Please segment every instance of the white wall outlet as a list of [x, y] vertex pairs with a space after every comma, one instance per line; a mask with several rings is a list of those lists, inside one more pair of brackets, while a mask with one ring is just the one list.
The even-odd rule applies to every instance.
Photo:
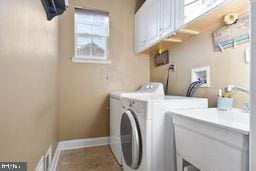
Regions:
[[44, 165], [45, 171], [49, 171], [50, 169], [50, 168], [52, 161], [52, 146], [50, 146], [47, 151], [44, 157], [45, 163], [44, 161]]
[[195, 68], [191, 70], [191, 83], [192, 83], [199, 80], [204, 81], [205, 79], [206, 83], [207, 84], [204, 84], [200, 87], [210, 87], [210, 66], [206, 66], [206, 67]]

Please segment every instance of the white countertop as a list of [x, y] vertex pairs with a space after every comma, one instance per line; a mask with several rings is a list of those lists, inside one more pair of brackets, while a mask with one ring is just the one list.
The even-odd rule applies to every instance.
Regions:
[[248, 135], [249, 133], [249, 126], [250, 114], [244, 112], [240, 109], [234, 109], [231, 111], [219, 111], [215, 108], [210, 108], [206, 109], [202, 109], [184, 110], [176, 110], [170, 111], [174, 116], [175, 118], [175, 115], [185, 117], [203, 122], [204, 122], [229, 129], [231, 129], [237, 132]]

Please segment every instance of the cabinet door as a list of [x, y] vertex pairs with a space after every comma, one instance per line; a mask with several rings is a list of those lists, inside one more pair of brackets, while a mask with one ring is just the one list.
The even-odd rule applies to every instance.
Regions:
[[207, 7], [206, 2], [208, 0], [185, 0], [184, 3], [185, 1], [184, 8], [185, 6], [184, 13], [184, 23], [186, 24], [194, 20], [202, 15], [207, 11]]
[[184, 24], [184, 0], [175, 0], [175, 30], [177, 30], [181, 28]]
[[177, 8], [176, 17], [176, 29], [179, 29], [185, 25], [191, 22], [202, 15], [207, 11], [207, 5], [206, 5], [208, 0], [176, 0], [176, 10]]
[[144, 11], [146, 11], [141, 8], [136, 14], [135, 17], [135, 52], [136, 54], [140, 53], [143, 49], [145, 45], [146, 39], [145, 37], [144, 24], [145, 26], [144, 21], [145, 23], [144, 16]]
[[174, 9], [175, 11], [174, 0], [160, 0], [160, 33], [161, 38], [164, 38], [169, 36], [174, 32], [175, 16]]
[[227, 2], [231, 0], [207, 0], [207, 5], [206, 3], [207, 7], [207, 11], [209, 11]]
[[143, 7], [142, 10], [144, 10], [144, 15], [145, 13], [144, 20], [144, 30], [145, 34], [144, 34], [146, 42], [145, 45], [145, 47], [147, 47], [151, 46], [159, 40], [159, 17], [158, 13], [159, 7], [159, 0], [146, 0], [142, 7]]
[[135, 16], [135, 53], [139, 53], [146, 49], [147, 47], [151, 46], [156, 42], [158, 41], [159, 37], [159, 17], [158, 12], [159, 4], [159, 0], [146, 0], [144, 4], [142, 6], [137, 12]]
[[176, 17], [176, 29], [179, 29], [185, 25], [193, 21], [199, 17], [203, 15], [226, 2], [231, 1], [229, 0], [176, 0], [176, 10], [177, 8]]

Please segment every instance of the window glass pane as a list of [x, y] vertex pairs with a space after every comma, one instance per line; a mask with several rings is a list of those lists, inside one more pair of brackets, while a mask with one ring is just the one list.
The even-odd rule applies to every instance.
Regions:
[[92, 34], [103, 36], [107, 36], [107, 29], [105, 25], [101, 25], [99, 26], [93, 25], [92, 28]]
[[77, 55], [80, 57], [92, 56], [92, 38], [90, 37], [79, 37], [78, 35], [77, 40]]
[[82, 13], [80, 11], [80, 13], [75, 15], [76, 21], [76, 23], [78, 23], [91, 24], [92, 22], [91, 17], [92, 16], [85, 13], [80, 14]]
[[101, 57], [105, 57], [106, 49], [106, 38], [102, 38], [94, 37], [93, 39], [92, 54], [94, 56]]
[[76, 29], [76, 33], [83, 33], [92, 34], [92, 26], [87, 24], [77, 24]]
[[107, 17], [103, 15], [93, 15], [92, 18], [92, 24], [99, 25], [105, 25], [107, 20]]

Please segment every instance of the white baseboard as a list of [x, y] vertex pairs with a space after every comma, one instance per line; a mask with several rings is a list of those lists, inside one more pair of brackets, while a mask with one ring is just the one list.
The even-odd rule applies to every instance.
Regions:
[[68, 150], [81, 148], [95, 146], [108, 145], [109, 143], [109, 137], [99, 137], [101, 138], [96, 138], [82, 139], [74, 140], [64, 141], [60, 141], [58, 145], [61, 150]]
[[60, 156], [61, 150], [59, 147], [59, 146], [58, 144], [54, 154], [53, 159], [51, 163], [50, 170], [48, 171], [56, 171], [58, 162]]
[[42, 156], [38, 164], [37, 165], [36, 169], [34, 170], [37, 171], [44, 171], [44, 167], [45, 163], [44, 165], [45, 160], [44, 162], [44, 156]]
[[61, 152], [61, 151], [75, 149], [83, 148], [87, 147], [100, 146], [105, 145], [109, 145], [109, 137], [99, 137], [101, 138], [96, 138], [80, 139], [76, 140], [60, 141], [57, 146], [53, 159], [50, 169], [50, 171], [56, 171], [57, 166], [58, 162]]
[[51, 144], [47, 151], [44, 157], [45, 162], [44, 160], [45, 167], [44, 165], [44, 167], [46, 171], [49, 171], [51, 164], [53, 155], [52, 157], [52, 146]]

